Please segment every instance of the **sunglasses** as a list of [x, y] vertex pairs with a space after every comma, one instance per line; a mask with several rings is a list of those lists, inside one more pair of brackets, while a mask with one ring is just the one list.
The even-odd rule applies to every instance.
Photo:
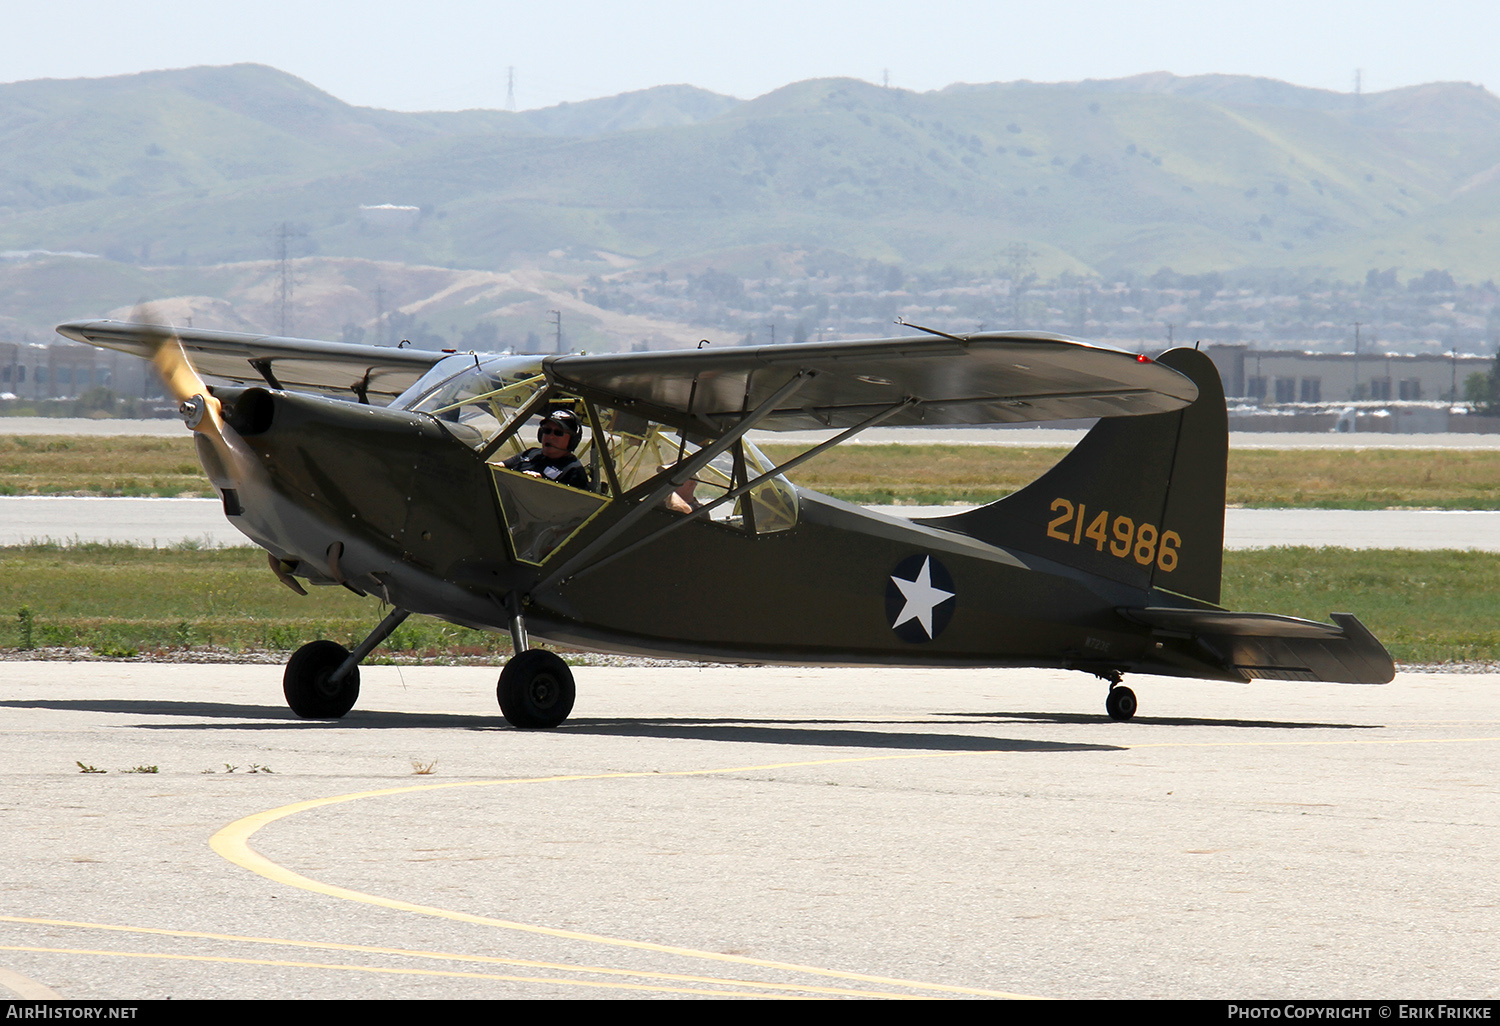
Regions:
[[539, 434], [544, 437], [548, 436], [563, 437], [563, 438], [570, 437], [570, 432], [558, 427], [544, 426], [539, 430]]

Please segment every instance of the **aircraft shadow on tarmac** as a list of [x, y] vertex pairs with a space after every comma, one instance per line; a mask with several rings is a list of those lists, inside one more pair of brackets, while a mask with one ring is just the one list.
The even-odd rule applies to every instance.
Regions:
[[[1156, 717], [1135, 715], [1130, 722], [1137, 725], [1194, 726], [1212, 726], [1246, 728], [1294, 729], [1385, 729], [1383, 724], [1365, 724], [1209, 718], [1195, 717]], [[1095, 714], [1013, 711], [990, 712], [958, 712], [943, 714], [950, 716], [1003, 722], [1105, 725], [1112, 722]]]
[[[942, 751], [1048, 751], [1118, 751], [1124, 748], [1116, 745], [1005, 738], [939, 733], [849, 729], [848, 722], [795, 719], [750, 721], [734, 718], [715, 719], [663, 718], [577, 718], [558, 728], [561, 733], [811, 746]], [[923, 727], [932, 725], [927, 721], [918, 721]]]
[[[850, 720], [651, 717], [585, 718], [572, 719], [555, 733], [821, 747], [929, 751], [1007, 751], [1011, 752], [1120, 751], [1129, 745], [1011, 738], [906, 730], [865, 730], [852, 728]], [[493, 716], [435, 712], [400, 712], [357, 709], [338, 721], [301, 720], [282, 705], [259, 705], [146, 699], [0, 700], [0, 708], [32, 708], [154, 717], [177, 717], [217, 721], [204, 723], [140, 723], [134, 727], [145, 730], [426, 729], [513, 730]], [[941, 720], [997, 724], [1045, 724], [1106, 727], [1112, 722], [1094, 714], [1026, 711], [934, 713]], [[1186, 717], [1137, 717], [1133, 724], [1165, 726], [1209, 726], [1268, 729], [1382, 729], [1380, 725]], [[881, 721], [883, 726], [931, 727], [934, 720]]]
[[[1119, 745], [1004, 738], [925, 732], [850, 729], [847, 722], [809, 719], [747, 720], [739, 718], [576, 718], [551, 733], [715, 741], [808, 746], [943, 751], [1099, 751], [1122, 750]], [[137, 730], [168, 730], [393, 729], [464, 728], [474, 730], [514, 730], [494, 717], [432, 712], [353, 711], [338, 721], [299, 720], [286, 707], [167, 700], [56, 699], [0, 701], [0, 708], [25, 708], [156, 717], [180, 717], [235, 722], [134, 724]], [[931, 721], [911, 721], [908, 725], [932, 726]]]
[[284, 705], [261, 705], [146, 699], [0, 700], [0, 708], [27, 708], [158, 717], [184, 717], [216, 720], [263, 721], [232, 723], [143, 723], [133, 725], [139, 729], [241, 729], [250, 730], [273, 729], [428, 727], [495, 727], [500, 717], [449, 713], [430, 713], [354, 711], [341, 720], [301, 720]]

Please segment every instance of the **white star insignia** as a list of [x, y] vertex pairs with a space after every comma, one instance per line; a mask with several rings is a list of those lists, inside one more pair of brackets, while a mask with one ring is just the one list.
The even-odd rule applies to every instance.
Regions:
[[889, 578], [900, 590], [906, 603], [892, 626], [894, 630], [910, 620], [917, 620], [931, 640], [933, 636], [933, 610], [956, 593], [932, 587], [930, 569], [931, 558], [927, 556], [915, 580], [909, 581], [893, 575]]

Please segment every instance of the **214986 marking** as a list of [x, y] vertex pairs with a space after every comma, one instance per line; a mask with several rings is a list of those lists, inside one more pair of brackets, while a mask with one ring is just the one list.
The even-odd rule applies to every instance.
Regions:
[[1097, 550], [1124, 559], [1132, 558], [1140, 565], [1149, 566], [1153, 563], [1164, 572], [1176, 570], [1181, 536], [1175, 531], [1159, 531], [1156, 526], [1148, 523], [1135, 524], [1130, 517], [1110, 514], [1107, 510], [1099, 512], [1090, 519], [1086, 505], [1058, 497], [1051, 502], [1050, 509], [1059, 515], [1049, 521], [1047, 531], [1049, 537], [1076, 545], [1093, 542]]

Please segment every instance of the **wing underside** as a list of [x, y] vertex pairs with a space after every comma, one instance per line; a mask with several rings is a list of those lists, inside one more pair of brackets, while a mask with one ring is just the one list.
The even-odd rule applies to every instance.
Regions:
[[400, 394], [445, 355], [437, 352], [187, 328], [170, 328], [112, 320], [68, 322], [57, 329], [62, 335], [78, 341], [151, 359], [165, 331], [178, 338], [196, 370], [205, 377], [240, 384], [262, 384], [277, 388], [385, 402]]
[[1185, 376], [1137, 355], [1055, 336], [995, 333], [963, 337], [926, 337], [709, 350], [552, 357], [544, 365], [556, 384], [614, 406], [671, 421], [694, 420], [706, 431], [722, 431], [762, 404], [799, 372], [805, 380], [757, 424], [763, 430], [849, 428], [899, 403], [906, 405], [883, 421], [887, 426], [1010, 423], [1147, 414], [1180, 409], [1197, 397], [1197, 387]]

